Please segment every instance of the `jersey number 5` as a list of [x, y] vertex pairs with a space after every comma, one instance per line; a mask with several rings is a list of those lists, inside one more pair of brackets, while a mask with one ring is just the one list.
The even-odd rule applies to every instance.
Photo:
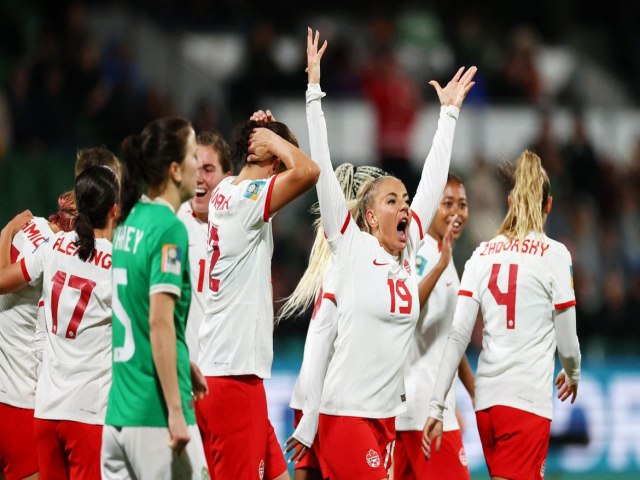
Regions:
[[[69, 276], [68, 287], [75, 289], [80, 290], [80, 295], [77, 303], [74, 309], [64, 337], [70, 339], [76, 339], [78, 328], [81, 322], [92, 292], [96, 285], [94, 281], [79, 277], [74, 275]], [[68, 273], [58, 270], [52, 278], [53, 287], [52, 288], [51, 308], [52, 316], [52, 333], [57, 335], [58, 325], [58, 313], [60, 296], [65, 285]]]
[[126, 286], [128, 282], [127, 275], [127, 270], [124, 268], [112, 268], [113, 275], [112, 304], [112, 308], [114, 315], [124, 328], [124, 342], [123, 346], [117, 347], [114, 346], [113, 353], [113, 362], [126, 362], [133, 357], [135, 350], [135, 346], [132, 328], [132, 324], [131, 320], [119, 299], [118, 290], [119, 286]]
[[412, 302], [412, 297], [410, 292], [403, 281], [401, 280], [394, 281], [393, 279], [388, 279], [388, 283], [391, 299], [390, 313], [395, 313], [396, 307], [396, 296], [400, 298], [405, 304], [400, 306], [398, 310], [400, 314], [408, 314], [411, 312]]
[[506, 291], [501, 291], [497, 283], [498, 276], [501, 268], [501, 264], [493, 264], [488, 285], [489, 290], [496, 301], [498, 305], [506, 306], [506, 323], [507, 329], [515, 329], [515, 315], [518, 266], [517, 264], [509, 264], [508, 287]]

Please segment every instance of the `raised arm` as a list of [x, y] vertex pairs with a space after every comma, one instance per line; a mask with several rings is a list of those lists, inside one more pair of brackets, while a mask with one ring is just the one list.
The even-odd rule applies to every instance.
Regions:
[[29, 210], [25, 210], [12, 219], [0, 232], [0, 294], [10, 293], [26, 286], [30, 279], [25, 273], [22, 262], [11, 264], [11, 250], [13, 238], [33, 217]]
[[310, 145], [312, 159], [320, 166], [320, 177], [316, 186], [319, 202], [323, 228], [329, 240], [333, 240], [348, 227], [350, 216], [344, 194], [335, 176], [331, 162], [329, 150], [327, 132], [325, 120], [321, 105], [321, 98], [325, 96], [320, 87], [320, 64], [321, 58], [327, 46], [327, 41], [318, 51], [319, 34], [316, 30], [315, 39], [309, 27], [307, 41], [307, 59], [308, 85], [306, 96], [306, 111]]
[[466, 95], [474, 84], [472, 80], [477, 70], [474, 66], [465, 72], [462, 66], [444, 89], [435, 81], [429, 82], [435, 89], [441, 104], [440, 115], [437, 130], [430, 150], [424, 164], [419, 185], [411, 205], [413, 219], [412, 228], [420, 228], [420, 239], [428, 229], [430, 225], [444, 189], [448, 173], [456, 124], [460, 109]]

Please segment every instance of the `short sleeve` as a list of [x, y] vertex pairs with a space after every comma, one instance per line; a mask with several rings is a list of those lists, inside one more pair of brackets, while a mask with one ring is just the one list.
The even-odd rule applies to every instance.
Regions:
[[45, 259], [48, 242], [42, 242], [32, 253], [27, 249], [23, 252], [24, 256], [19, 261], [22, 272], [25, 279], [30, 285], [34, 285], [38, 284], [42, 276], [44, 269]]
[[464, 296], [469, 297], [480, 303], [480, 299], [478, 289], [478, 283], [476, 278], [475, 265], [477, 258], [475, 254], [466, 262], [458, 293], [459, 296]]
[[262, 179], [245, 182], [241, 185], [241, 189], [239, 201], [239, 209], [243, 224], [248, 229], [259, 228], [272, 217], [270, 214], [270, 203], [273, 190], [277, 175], [275, 175], [267, 179]]
[[573, 271], [571, 255], [564, 245], [560, 245], [560, 248], [552, 255], [547, 263], [551, 275], [553, 304], [556, 310], [560, 310], [571, 307], [576, 305], [573, 277]]
[[152, 250], [150, 253], [150, 287], [149, 294], [164, 293], [169, 293], [174, 295], [179, 298], [181, 294], [182, 287], [184, 279], [183, 274], [184, 269], [188, 262], [188, 236], [186, 228], [182, 222], [176, 219], [174, 223], [162, 233], [157, 242], [151, 246]]

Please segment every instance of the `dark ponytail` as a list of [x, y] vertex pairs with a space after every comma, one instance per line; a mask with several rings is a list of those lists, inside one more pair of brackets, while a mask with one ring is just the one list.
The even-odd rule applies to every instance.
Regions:
[[173, 162], [182, 163], [185, 157], [188, 139], [193, 129], [190, 122], [184, 119], [176, 117], [168, 117], [153, 121], [146, 126], [139, 135], [132, 135], [123, 140], [121, 159], [124, 165], [124, 173], [122, 181], [121, 210], [120, 222], [124, 222], [134, 206], [144, 192], [146, 188], [156, 189], [162, 187], [168, 178], [169, 165]]
[[109, 168], [102, 166], [95, 166], [87, 169], [76, 178], [75, 189], [75, 194], [78, 211], [74, 226], [77, 238], [78, 257], [85, 262], [93, 258], [95, 249], [95, 240], [94, 229], [106, 227], [109, 211], [117, 202], [119, 194], [117, 175]]

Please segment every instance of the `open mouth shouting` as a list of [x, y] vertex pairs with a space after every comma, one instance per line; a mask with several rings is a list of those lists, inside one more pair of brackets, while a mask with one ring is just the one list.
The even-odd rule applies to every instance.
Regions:
[[207, 194], [208, 190], [206, 188], [198, 186], [195, 191], [196, 197], [201, 198], [205, 196]]
[[397, 230], [398, 240], [399, 240], [404, 243], [407, 241], [407, 232], [409, 223], [409, 219], [408, 215], [403, 215], [400, 219], [397, 225]]

